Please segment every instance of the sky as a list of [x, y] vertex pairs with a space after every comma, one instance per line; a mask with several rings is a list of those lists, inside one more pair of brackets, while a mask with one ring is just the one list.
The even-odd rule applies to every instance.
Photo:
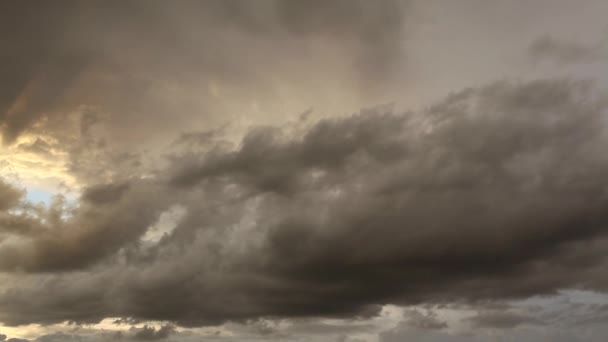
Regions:
[[608, 334], [608, 162], [605, 147], [608, 143], [608, 2], [601, 0], [305, 0], [58, 0], [54, 1], [2, 0], [0, 12], [0, 342], [226, 341], [363, 342], [499, 342], [516, 341], [601, 342]]

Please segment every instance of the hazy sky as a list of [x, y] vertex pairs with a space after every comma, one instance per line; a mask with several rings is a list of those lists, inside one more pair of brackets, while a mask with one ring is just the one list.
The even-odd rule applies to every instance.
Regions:
[[608, 45], [607, 2], [603, 0], [199, 0], [56, 0], [52, 1], [0, 0], [0, 342], [215, 341], [401, 342], [520, 341], [601, 342], [608, 336], [608, 179]]

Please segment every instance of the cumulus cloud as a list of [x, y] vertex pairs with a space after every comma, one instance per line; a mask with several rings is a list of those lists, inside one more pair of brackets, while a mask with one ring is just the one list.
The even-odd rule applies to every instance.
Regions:
[[[184, 326], [214, 325], [228, 320], [244, 322], [262, 317], [368, 317], [377, 314], [381, 304], [495, 300], [551, 293], [569, 286], [605, 289], [606, 193], [608, 160], [603, 152], [606, 141], [606, 109], [589, 83], [566, 80], [541, 80], [525, 83], [499, 82], [455, 93], [421, 112], [396, 113], [380, 108], [341, 118], [324, 119], [305, 128], [263, 127], [251, 130], [237, 146], [215, 145], [174, 153], [166, 167], [145, 178], [132, 178], [86, 188], [76, 207], [55, 205], [46, 211], [11, 213], [8, 220], [29, 228], [0, 244], [1, 264], [5, 271], [18, 270], [0, 293], [0, 321], [10, 325], [67, 321], [94, 322], [107, 317], [168, 321]], [[175, 204], [185, 213], [176, 218], [175, 229], [153, 244], [140, 241], [148, 229]], [[440, 328], [425, 317], [418, 325]]]
[[[78, 207], [74, 208], [61, 196], [55, 198], [49, 208], [32, 207], [24, 202], [22, 210], [3, 214], [0, 232], [11, 234], [20, 237], [15, 239], [5, 238], [0, 245], [0, 269], [7, 271], [17, 270], [36, 271], [44, 271], [79, 268], [87, 265], [110, 253], [116, 252], [122, 245], [136, 240], [160, 215], [164, 202], [155, 196], [159, 191], [154, 190], [155, 186], [148, 184], [143, 188], [135, 184], [129, 194], [120, 199], [115, 187], [109, 186], [104, 189], [98, 186], [86, 190]], [[111, 199], [112, 203], [107, 202]]]
[[[484, 5], [475, 0], [452, 5], [413, 0], [259, 0], [163, 1], [159, 0], [93, 1], [60, 0], [49, 2], [27, 1], [0, 4], [0, 325], [0, 342], [125, 341], [275, 340], [280, 341], [488, 341], [560, 340], [605, 341], [606, 331], [607, 250], [608, 112], [603, 76], [596, 70], [608, 57], [604, 42], [593, 43], [605, 2], [592, 0], [582, 10], [567, 1], [523, 1]], [[524, 52], [532, 63], [511, 63]]]

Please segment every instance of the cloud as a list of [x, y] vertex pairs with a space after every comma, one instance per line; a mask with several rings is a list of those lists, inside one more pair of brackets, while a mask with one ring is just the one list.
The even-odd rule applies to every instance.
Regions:
[[547, 35], [535, 39], [530, 45], [528, 49], [528, 53], [533, 60], [538, 61], [547, 60], [559, 64], [566, 64], [592, 62], [602, 61], [608, 59], [608, 50], [602, 45], [588, 45], [574, 41], [569, 41], [560, 39]]
[[98, 330], [96, 331], [79, 333], [59, 331], [42, 335], [34, 339], [12, 338], [7, 339], [6, 342], [67, 342], [71, 341], [86, 342], [106, 342], [123, 341], [127, 340], [123, 336], [122, 332], [115, 332]]
[[421, 312], [418, 310], [414, 309], [412, 310], [405, 311], [404, 315], [406, 318], [405, 323], [410, 326], [417, 329], [430, 330], [437, 330], [447, 328], [448, 326], [446, 322], [439, 319], [435, 311], [429, 310], [426, 312]]
[[29, 1], [17, 4], [2, 4], [2, 33], [1, 37], [3, 54], [2, 59], [2, 74], [5, 75], [2, 85], [2, 95], [0, 99], [0, 120], [3, 143], [12, 143], [23, 131], [43, 117], [52, 113], [69, 86], [92, 58], [85, 49], [73, 48], [70, 43], [74, 36], [69, 27], [75, 18], [74, 16], [80, 6], [61, 6], [57, 4], [38, 4]]
[[[51, 3], [23, 2], [2, 5], [0, 20], [2, 24], [2, 95], [0, 99], [0, 132], [5, 145], [13, 144], [25, 133], [33, 131], [64, 135], [68, 115], [82, 110], [97, 113], [100, 118], [109, 117], [109, 140], [128, 144], [139, 139], [162, 140], [168, 133], [187, 128], [201, 115], [205, 116], [205, 125], [217, 123], [239, 111], [250, 110], [253, 102], [280, 116], [287, 102], [299, 103], [288, 110], [302, 110], [301, 105], [309, 106], [313, 96], [320, 100], [328, 90], [336, 97], [341, 86], [343, 98], [352, 97], [353, 91], [368, 99], [373, 90], [378, 96], [401, 71], [403, 35], [407, 1], [392, 0], [373, 5], [365, 1], [287, 1], [267, 0], [254, 4], [247, 1], [187, 1], [175, 2], [131, 0], [112, 4], [97, 0], [84, 3], [63, 0]], [[333, 75], [321, 85], [312, 75]], [[231, 101], [219, 100], [224, 96], [232, 97]], [[137, 132], [131, 129], [132, 124], [138, 126]]]
[[0, 246], [0, 269], [7, 271], [19, 269], [29, 271], [47, 271], [79, 268], [88, 265], [109, 254], [116, 252], [121, 246], [137, 240], [160, 215], [168, 197], [158, 198], [154, 195], [163, 192], [147, 182], [144, 187], [135, 182], [131, 186], [129, 193], [119, 197], [123, 185], [96, 186], [86, 190], [77, 208], [72, 207], [62, 196], [55, 197], [49, 208], [32, 207], [27, 203], [21, 204], [26, 210], [5, 214], [1, 217], [2, 223], [0, 231], [15, 234], [21, 238], [13, 240], [6, 240]]
[[532, 325], [545, 324], [535, 317], [520, 313], [503, 311], [488, 311], [486, 312], [480, 312], [475, 316], [470, 318], [469, 321], [473, 323], [473, 325], [479, 328], [493, 328], [504, 329], [513, 328], [520, 325]]
[[417, 330], [405, 325], [399, 325], [394, 328], [379, 334], [379, 341], [382, 342], [416, 341], [425, 342], [454, 342], [477, 341], [485, 341], [485, 340], [473, 335], [452, 334], [447, 332], [432, 330]]
[[[606, 183], [606, 92], [581, 81], [559, 79], [513, 82], [503, 81], [457, 90], [462, 86], [504, 75], [529, 79], [553, 70], [514, 64], [509, 49], [528, 44], [524, 37], [539, 37], [528, 45], [527, 56], [532, 62], [578, 67], [562, 69], [558, 73], [589, 73], [608, 56], [604, 44], [562, 37], [591, 37], [601, 0], [572, 17], [574, 5], [541, 1], [530, 6], [554, 9], [524, 13], [512, 4], [481, 6], [475, 1], [450, 7], [418, 1], [312, 0], [225, 0], [165, 2], [160, 0], [23, 2], [0, 4], [0, 136], [2, 140], [0, 194], [0, 324], [8, 325], [0, 342], [265, 340], [348, 341], [521, 341], [541, 339], [603, 341], [608, 309], [596, 299], [607, 290]], [[589, 300], [558, 303], [547, 296], [572, 288], [595, 290]], [[413, 107], [437, 99], [431, 106], [406, 112], [385, 105], [343, 115], [363, 107], [394, 100]], [[33, 201], [35, 191], [60, 194], [44, 205]], [[478, 59], [479, 51], [491, 51], [485, 61]], [[528, 307], [549, 298], [545, 308]], [[443, 99], [436, 98], [444, 90], [455, 90]], [[565, 15], [571, 24], [558, 22]]]
[[174, 332], [175, 328], [170, 325], [166, 325], [161, 327], [157, 330], [156, 328], [149, 326], [145, 325], [142, 329], [138, 331], [134, 334], [133, 339], [138, 340], [150, 341], [155, 340], [160, 340], [168, 338], [170, 334]]
[[[212, 325], [227, 321], [246, 321], [263, 317], [369, 317], [377, 314], [381, 304], [496, 300], [552, 293], [562, 288], [579, 286], [605, 290], [606, 194], [608, 161], [603, 153], [606, 142], [606, 109], [587, 83], [567, 80], [539, 80], [526, 83], [499, 82], [455, 93], [421, 112], [393, 113], [386, 109], [369, 110], [348, 117], [324, 119], [303, 130], [275, 127], [252, 129], [234, 149], [221, 144], [198, 151], [193, 147], [172, 156], [167, 165], [144, 178], [132, 177], [89, 187], [74, 208], [59, 202], [47, 210], [9, 214], [10, 221], [29, 228], [0, 244], [0, 264], [10, 274], [12, 281], [4, 282], [0, 294], [0, 321], [10, 325], [67, 321], [96, 322], [106, 317], [130, 317], [134, 319], [168, 321], [183, 326]], [[161, 215], [175, 205], [183, 209], [172, 231], [153, 245], [140, 240]]]
[[0, 179], [0, 212], [5, 211], [14, 207], [18, 205], [19, 202], [24, 195], [24, 191], [16, 188], [10, 184], [5, 182], [4, 180]]
[[78, 335], [72, 334], [68, 334], [61, 332], [57, 332], [55, 333], [49, 334], [41, 336], [35, 340], [38, 342], [60, 342], [75, 341], [79, 341], [83, 339]]

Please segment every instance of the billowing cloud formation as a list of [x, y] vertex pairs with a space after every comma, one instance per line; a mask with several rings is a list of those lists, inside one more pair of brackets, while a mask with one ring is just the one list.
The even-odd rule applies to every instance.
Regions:
[[[229, 320], [245, 321], [262, 317], [367, 316], [377, 313], [379, 304], [491, 300], [551, 293], [562, 288], [579, 286], [605, 290], [605, 248], [608, 160], [603, 152], [607, 142], [605, 103], [585, 81], [542, 80], [525, 83], [500, 82], [456, 92], [422, 112], [394, 113], [381, 108], [342, 118], [325, 119], [315, 123], [252, 129], [235, 148], [221, 142], [189, 147], [172, 155], [167, 167], [151, 171], [144, 177], [132, 177], [86, 188], [77, 205], [58, 204], [44, 210], [28, 208], [24, 202], [5, 201], [16, 209], [2, 212], [4, 219], [22, 228], [3, 228], [0, 250], [2, 269], [11, 272], [0, 293], [0, 321], [8, 324], [98, 321], [105, 317], [128, 317], [140, 320], [165, 320], [184, 326], [213, 324]], [[153, 243], [140, 239], [162, 214], [177, 206], [184, 209], [167, 235]], [[72, 272], [49, 273], [57, 269]]]
[[123, 199], [107, 192], [116, 190], [113, 186], [103, 194], [95, 188], [86, 192], [77, 209], [71, 208], [62, 197], [56, 198], [49, 208], [32, 207], [26, 204], [15, 207], [14, 211], [2, 213], [1, 220], [0, 233], [9, 235], [0, 240], [0, 268], [6, 271], [24, 269], [33, 271], [40, 270], [46, 271], [78, 268], [117, 250], [123, 244], [136, 239], [146, 231], [147, 227], [155, 222], [159, 211], [153, 198], [159, 191], [147, 183], [145, 188], [136, 189], [137, 185]]

